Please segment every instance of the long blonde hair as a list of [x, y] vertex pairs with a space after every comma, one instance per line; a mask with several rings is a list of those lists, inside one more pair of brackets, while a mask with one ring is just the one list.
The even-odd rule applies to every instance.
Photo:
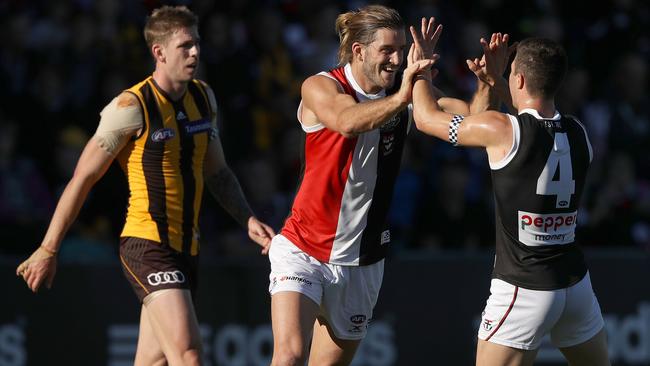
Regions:
[[348, 12], [341, 14], [337, 17], [335, 28], [340, 40], [340, 44], [338, 52], [338, 66], [342, 66], [352, 60], [352, 44], [358, 42], [365, 45], [369, 44], [374, 40], [376, 31], [383, 28], [394, 29], [404, 29], [404, 23], [401, 17], [397, 11], [391, 8], [381, 5], [368, 5], [357, 10]]

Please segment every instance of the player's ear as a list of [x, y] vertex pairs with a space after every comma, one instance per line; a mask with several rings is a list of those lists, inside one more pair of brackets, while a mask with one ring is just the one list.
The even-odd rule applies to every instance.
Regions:
[[365, 46], [358, 42], [354, 42], [351, 47], [352, 51], [352, 58], [362, 62], [364, 57], [364, 52]]
[[156, 43], [152, 45], [151, 50], [152, 54], [156, 60], [156, 61], [164, 63], [166, 60], [166, 58], [164, 54], [164, 49], [161, 44]]
[[515, 75], [516, 81], [516, 85], [518, 89], [523, 89], [525, 86], [525, 78], [523, 74], [518, 73], [518, 74]]

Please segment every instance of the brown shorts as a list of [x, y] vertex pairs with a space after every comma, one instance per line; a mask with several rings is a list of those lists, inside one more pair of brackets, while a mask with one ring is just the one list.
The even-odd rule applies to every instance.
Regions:
[[131, 284], [140, 302], [149, 294], [155, 291], [165, 289], [189, 289], [194, 300], [197, 286], [197, 278], [198, 256], [192, 256], [188, 254], [179, 252], [168, 246], [162, 245], [156, 242], [144, 239], [131, 237], [122, 237], [120, 243], [120, 259], [124, 273]]

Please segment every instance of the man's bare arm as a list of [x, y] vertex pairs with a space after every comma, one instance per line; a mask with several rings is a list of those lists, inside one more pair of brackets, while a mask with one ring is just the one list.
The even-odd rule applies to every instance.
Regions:
[[472, 115], [480, 113], [489, 110], [498, 110], [499, 99], [495, 91], [486, 83], [478, 79], [477, 82], [477, 88], [475, 92], [469, 105], [469, 114]]
[[29, 288], [36, 293], [41, 285], [45, 281], [48, 288], [51, 287], [56, 271], [56, 264], [55, 255], [58, 251], [65, 235], [76, 218], [90, 190], [97, 181], [103, 176], [113, 160], [113, 156], [99, 146], [97, 139], [92, 138], [85, 147], [78, 162], [73, 176], [67, 185], [57, 205], [47, 231], [41, 244], [30, 257], [19, 265], [16, 271], [17, 275], [23, 276]]
[[466, 60], [467, 66], [477, 77], [477, 89], [470, 105], [471, 114], [476, 114], [488, 110], [499, 110], [501, 99], [501, 91], [494, 89], [495, 79], [501, 77], [507, 65], [508, 57], [508, 46], [509, 34], [493, 33], [489, 42], [483, 38], [479, 40], [484, 52], [481, 58], [470, 59]]
[[302, 88], [303, 112], [303, 123], [309, 125], [321, 123], [330, 129], [338, 132], [347, 137], [353, 137], [361, 133], [378, 128], [409, 104], [411, 100], [412, 84], [413, 77], [416, 72], [431, 65], [433, 61], [423, 60], [404, 71], [402, 83], [398, 92], [387, 97], [358, 104], [353, 97], [343, 92], [335, 80], [321, 75], [315, 75], [304, 81]]
[[206, 156], [205, 167], [204, 172], [206, 185], [212, 195], [219, 203], [242, 227], [246, 227], [248, 220], [253, 214], [242, 190], [239, 181], [227, 164], [219, 138], [215, 138], [210, 142]]
[[139, 105], [135, 95], [125, 92], [116, 97], [101, 113], [102, 117], [96, 133], [87, 144], [80, 157], [72, 177], [63, 192], [59, 200], [45, 236], [41, 244], [28, 259], [21, 263], [17, 269], [17, 274], [22, 275], [30, 289], [36, 293], [44, 280], [49, 288], [56, 272], [56, 266], [55, 255], [58, 251], [65, 235], [76, 218], [92, 187], [105, 173], [117, 154], [138, 131], [142, 126], [142, 117]]
[[500, 102], [504, 103], [509, 113], [513, 114], [517, 114], [517, 110], [513, 105], [509, 87], [506, 80], [502, 77], [497, 79], [496, 79], [492, 87], [494, 91], [494, 95], [498, 98]]
[[90, 190], [94, 185], [106, 172], [114, 158], [100, 146], [95, 138], [92, 138], [85, 147], [76, 166], [73, 177], [66, 186], [58, 203], [43, 241], [43, 246], [54, 251], [58, 251], [62, 240], [69, 228], [76, 218]]
[[508, 85], [503, 76], [511, 55], [516, 49], [517, 44], [508, 45], [509, 39], [509, 34], [493, 33], [489, 42], [482, 38], [480, 41], [484, 51], [483, 59], [467, 60], [468, 67], [477, 77], [482, 82], [491, 87], [490, 96], [490, 110], [497, 110], [501, 103], [504, 103], [510, 113], [516, 114], [515, 108], [513, 107]]
[[227, 164], [219, 138], [218, 137], [211, 140], [208, 146], [204, 168], [204, 180], [210, 192], [225, 210], [243, 227], [247, 229], [250, 239], [262, 247], [262, 254], [268, 254], [269, 247], [271, 239], [276, 234], [271, 227], [258, 220], [254, 215], [247, 201], [237, 178]]
[[[510, 142], [512, 138], [510, 121], [508, 117], [502, 113], [492, 111], [488, 111], [466, 117], [458, 126], [457, 137], [458, 145], [485, 147], [489, 149]], [[454, 115], [440, 110], [431, 90], [430, 83], [426, 80], [416, 80], [413, 93], [414, 119], [417, 129], [442, 140], [449, 141], [449, 133], [450, 123]]]

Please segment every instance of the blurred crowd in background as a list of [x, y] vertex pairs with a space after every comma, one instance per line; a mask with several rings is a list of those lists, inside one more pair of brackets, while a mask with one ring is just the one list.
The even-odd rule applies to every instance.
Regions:
[[[84, 146], [96, 129], [102, 107], [121, 91], [149, 76], [154, 65], [141, 33], [148, 12], [162, 4], [187, 5], [200, 17], [201, 65], [198, 77], [212, 85], [219, 104], [219, 126], [226, 156], [257, 215], [279, 230], [288, 214], [299, 177], [302, 133], [296, 118], [301, 82], [309, 75], [335, 67], [338, 40], [333, 27], [338, 14], [368, 4], [363, 1], [235, 0], [158, 1], [154, 0], [0, 0], [0, 28], [6, 39], [0, 45], [0, 249], [4, 256], [26, 256], [40, 243], [54, 208]], [[421, 16], [433, 16], [445, 26], [438, 50], [441, 56], [436, 85], [449, 95], [469, 100], [477, 84], [464, 59], [481, 56], [480, 38], [495, 32], [509, 33], [514, 41], [530, 36], [542, 36], [561, 41], [569, 55], [569, 72], [556, 103], [560, 112], [575, 115], [586, 124], [594, 150], [594, 158], [579, 214], [579, 239], [584, 247], [639, 247], [650, 252], [650, 111], [648, 65], [650, 58], [650, 3], [644, 0], [574, 1], [547, 0], [525, 1], [487, 0], [417, 0], [409, 1], [375, 1], [398, 9], [408, 24], [418, 24]], [[392, 255], [408, 252], [492, 250], [494, 235], [494, 210], [486, 155], [482, 150], [456, 148], [412, 130], [389, 216], [392, 232]], [[78, 262], [114, 261], [127, 201], [126, 180], [116, 163], [95, 188], [65, 240], [60, 260]], [[240, 227], [223, 211], [206, 190], [201, 220], [203, 261], [254, 254], [258, 251]]]

